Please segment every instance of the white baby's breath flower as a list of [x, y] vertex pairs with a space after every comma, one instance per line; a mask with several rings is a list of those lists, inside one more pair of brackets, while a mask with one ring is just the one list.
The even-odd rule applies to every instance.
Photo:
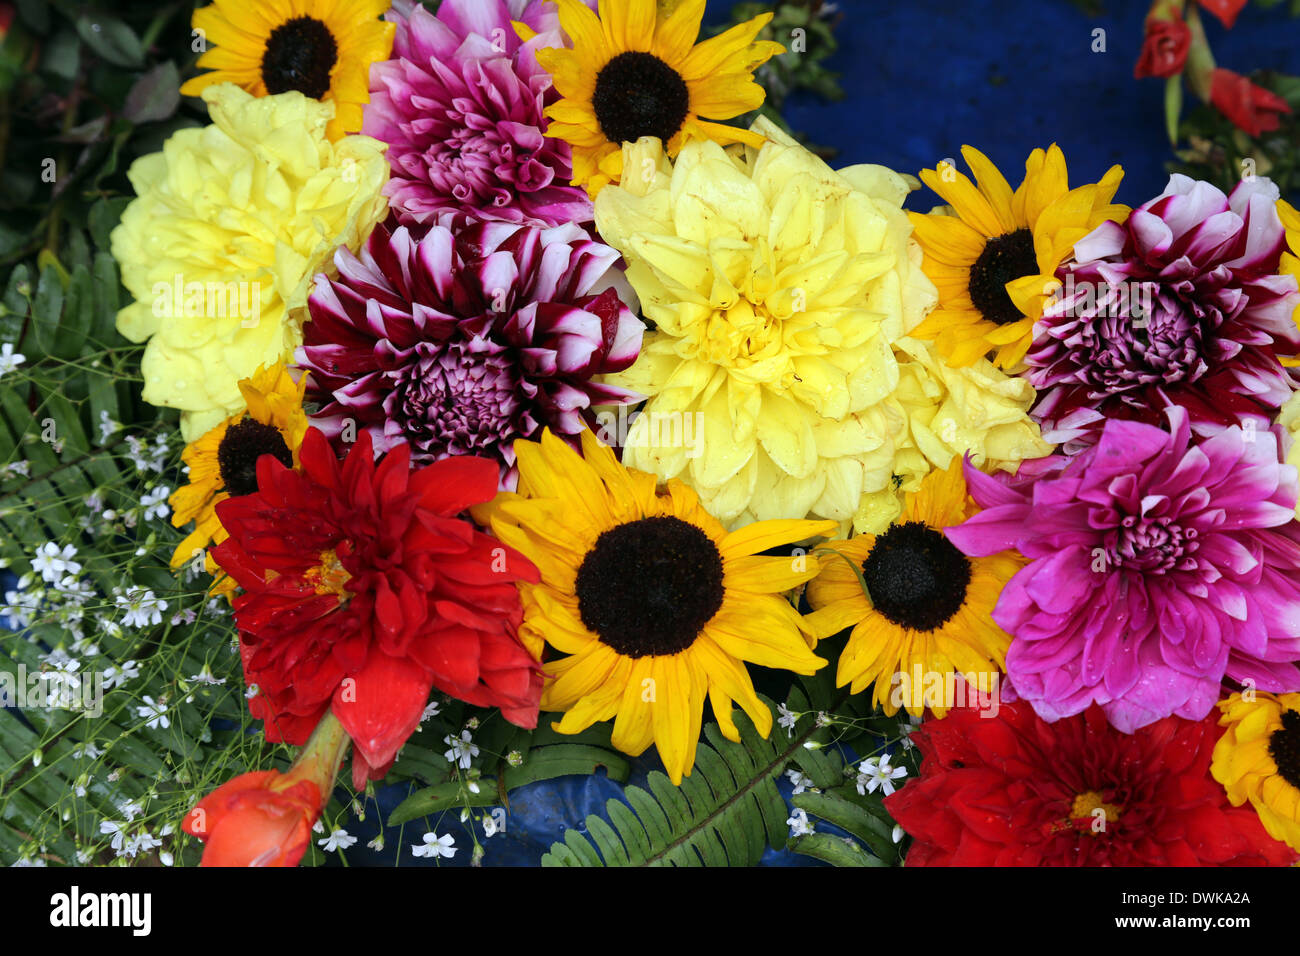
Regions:
[[454, 845], [454, 838], [449, 834], [445, 834], [440, 837], [431, 831], [424, 834], [422, 844], [412, 844], [412, 856], [427, 858], [438, 857], [452, 858], [457, 851]]

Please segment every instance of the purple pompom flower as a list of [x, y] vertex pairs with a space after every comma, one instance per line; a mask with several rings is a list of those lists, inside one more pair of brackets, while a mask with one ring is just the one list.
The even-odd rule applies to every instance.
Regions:
[[1045, 310], [1028, 355], [1029, 379], [1041, 394], [1032, 416], [1040, 420], [1045, 440], [1064, 444], [1068, 454], [1095, 442], [1105, 420], [1119, 418], [1159, 424], [1168, 405], [1187, 408], [1195, 434], [1204, 436], [1253, 416], [1263, 428], [1294, 390], [1293, 380], [1278, 358], [1300, 352], [1300, 334], [1291, 316], [1300, 299], [1294, 276], [1276, 275], [1285, 235], [1275, 207], [1278, 189], [1264, 177], [1241, 182], [1228, 198], [1211, 184], [1174, 174], [1163, 194], [1133, 211], [1125, 223], [1106, 222], [1075, 245], [1074, 260], [1058, 271], [1065, 293]]
[[1300, 525], [1294, 520], [1298, 472], [1279, 458], [1279, 431], [1232, 425], [1193, 445], [1188, 413], [1178, 406], [1166, 409], [1170, 430], [1135, 422], [1107, 421], [1098, 443], [1073, 458], [1058, 456], [1005, 483], [966, 466], [970, 494], [985, 510], [945, 533], [967, 555], [986, 555], [1016, 547], [1030, 562], [1004, 586], [992, 618], [1013, 637], [1005, 662], [1013, 690], [1048, 721], [1079, 713], [1096, 701], [1116, 727], [1127, 733], [1169, 715], [1200, 720], [1215, 706], [1224, 677], [1265, 691], [1300, 691]]
[[546, 228], [444, 215], [418, 240], [407, 227], [376, 227], [358, 259], [342, 246], [336, 253], [337, 281], [318, 274], [297, 362], [311, 374], [307, 396], [325, 404], [311, 420], [331, 438], [349, 439], [348, 431], [370, 430], [377, 454], [407, 440], [415, 463], [463, 454], [491, 456], [502, 462], [502, 487], [513, 488], [516, 479], [513, 441], [536, 436], [545, 426], [561, 436], [574, 436], [594, 423], [592, 405], [637, 402], [643, 395], [593, 381], [593, 376], [625, 370], [638, 356], [644, 326], [619, 297], [618, 253], [573, 224]]
[[[409, 0], [398, 0], [387, 16], [397, 25], [392, 59], [371, 65], [369, 103], [364, 110], [362, 132], [385, 142], [392, 175], [384, 190], [402, 223], [426, 223], [442, 212], [462, 212], [478, 218], [551, 225], [592, 220], [592, 206], [584, 190], [573, 186], [569, 144], [547, 136], [543, 108], [556, 98], [549, 75], [536, 64], [535, 50], [561, 44], [562, 37], [555, 8], [541, 0], [443, 0], [436, 15]], [[521, 41], [510, 21], [520, 20], [539, 34], [527, 42]]]

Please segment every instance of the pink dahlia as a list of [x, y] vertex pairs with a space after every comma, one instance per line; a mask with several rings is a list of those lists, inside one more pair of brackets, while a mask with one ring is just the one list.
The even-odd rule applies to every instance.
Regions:
[[1278, 356], [1300, 353], [1300, 334], [1291, 316], [1300, 298], [1294, 276], [1276, 275], [1286, 235], [1275, 208], [1279, 190], [1264, 177], [1241, 182], [1228, 197], [1210, 184], [1174, 174], [1163, 194], [1133, 211], [1125, 223], [1106, 222], [1074, 246], [1074, 262], [1057, 271], [1066, 293], [1044, 311], [1027, 358], [1030, 382], [1042, 393], [1035, 411], [1047, 440], [1066, 444], [1069, 453], [1094, 442], [1105, 419], [1122, 418], [1157, 424], [1168, 405], [1185, 406], [1198, 436], [1255, 416], [1261, 426], [1289, 398], [1295, 386]]
[[[556, 98], [549, 75], [536, 63], [535, 50], [562, 43], [556, 9], [542, 0], [443, 0], [436, 15], [409, 0], [398, 0], [386, 17], [396, 24], [393, 59], [371, 65], [370, 101], [364, 110], [362, 132], [385, 142], [392, 175], [384, 190], [401, 222], [422, 224], [443, 211], [464, 212], [480, 218], [551, 225], [592, 220], [592, 206], [584, 190], [571, 186], [572, 170], [569, 144], [547, 136], [543, 109]], [[510, 21], [522, 21], [539, 34], [525, 44]]]
[[594, 423], [592, 405], [639, 401], [637, 393], [595, 382], [593, 376], [625, 370], [638, 356], [644, 327], [616, 292], [618, 253], [573, 224], [546, 228], [444, 215], [418, 240], [406, 226], [374, 229], [359, 259], [342, 246], [336, 253], [337, 281], [318, 274], [297, 362], [312, 374], [307, 396], [324, 403], [312, 422], [330, 437], [351, 440], [354, 430], [368, 430], [379, 453], [408, 441], [416, 464], [463, 454], [489, 456], [501, 463], [503, 487], [515, 486], [513, 441], [536, 436], [546, 426], [559, 435], [575, 436]]
[[1198, 721], [1215, 705], [1224, 677], [1268, 691], [1300, 691], [1300, 524], [1296, 524], [1297, 469], [1279, 462], [1279, 440], [1276, 432], [1233, 425], [1194, 445], [1186, 410], [1167, 408], [1170, 431], [1137, 422], [1108, 421], [1097, 444], [1078, 455], [1033, 468], [1030, 475], [1005, 483], [966, 466], [971, 495], [984, 510], [946, 534], [967, 555], [986, 555], [1016, 547], [1030, 562], [1004, 586], [992, 618], [1013, 637], [1006, 659], [1008, 681], [1047, 721], [1078, 714], [1095, 701], [1116, 727], [1128, 733], [1171, 714]]

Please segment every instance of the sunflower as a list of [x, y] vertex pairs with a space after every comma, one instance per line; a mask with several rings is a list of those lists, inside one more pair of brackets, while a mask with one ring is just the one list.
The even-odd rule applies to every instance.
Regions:
[[1124, 172], [1119, 165], [1112, 166], [1099, 183], [1069, 189], [1065, 158], [1055, 143], [1046, 151], [1036, 148], [1026, 162], [1026, 177], [1014, 193], [998, 169], [979, 151], [964, 145], [962, 153], [976, 177], [977, 186], [947, 163], [920, 173], [922, 180], [951, 206], [956, 215], [908, 213], [925, 256], [923, 268], [939, 289], [939, 306], [910, 335], [935, 342], [938, 351], [952, 367], [965, 367], [996, 349], [995, 363], [1006, 370], [1018, 365], [1031, 345], [1034, 322], [1059, 286], [1054, 273], [1076, 243], [1105, 220], [1123, 221], [1129, 208], [1110, 204]]
[[1248, 701], [1239, 692], [1220, 702], [1220, 726], [1227, 728], [1215, 746], [1211, 768], [1212, 776], [1224, 786], [1233, 806], [1251, 803], [1269, 835], [1300, 851], [1300, 693], [1276, 695], [1256, 690]]
[[1021, 566], [1010, 551], [975, 559], [962, 554], [943, 534], [943, 529], [959, 524], [977, 510], [967, 493], [960, 457], [946, 469], [932, 471], [908, 498], [899, 521], [880, 535], [865, 534], [827, 544], [839, 557], [825, 556], [820, 574], [809, 584], [806, 595], [814, 611], [804, 619], [819, 639], [853, 627], [838, 664], [837, 687], [849, 683], [855, 695], [874, 683], [874, 702], [891, 716], [901, 704], [918, 717], [927, 705], [941, 718], [953, 702], [935, 700], [928, 688], [934, 676], [947, 681], [950, 674], [970, 675], [980, 691], [989, 690], [1005, 666], [1005, 655], [1011, 639], [990, 618], [1003, 585]]
[[[573, 42], [573, 49], [551, 48], [537, 50], [537, 62], [550, 74], [561, 98], [544, 111], [552, 121], [546, 135], [566, 140], [572, 146], [573, 184], [584, 185], [593, 198], [605, 184], [620, 181], [623, 167], [622, 144], [650, 136], [663, 141], [669, 156], [675, 156], [688, 139], [710, 139], [722, 144], [741, 143], [762, 146], [762, 135], [700, 118], [728, 119], [760, 107], [766, 93], [753, 79], [753, 71], [785, 48], [780, 43], [753, 40], [773, 16], [769, 12], [753, 18], [696, 46], [706, 0], [682, 0], [669, 14], [659, 11], [655, 0], [599, 0], [599, 17], [580, 0], [557, 0], [561, 25]], [[515, 27], [526, 41], [536, 34], [519, 23]]]
[[314, 99], [333, 101], [336, 111], [326, 130], [331, 141], [361, 128], [363, 105], [369, 102], [368, 80], [370, 63], [388, 59], [396, 26], [379, 19], [390, 6], [389, 0], [269, 0], [252, 4], [241, 0], [218, 0], [193, 12], [192, 25], [205, 40], [205, 50], [196, 65], [211, 69], [181, 85], [181, 94], [196, 96], [209, 86], [230, 81], [257, 97], [296, 90]]
[[[308, 424], [302, 405], [305, 381], [296, 384], [282, 363], [259, 369], [251, 378], [238, 382], [247, 409], [231, 416], [188, 445], [181, 456], [188, 469], [189, 483], [172, 493], [169, 502], [173, 510], [172, 523], [178, 528], [192, 521], [196, 527], [176, 548], [169, 564], [175, 570], [227, 536], [215, 512], [216, 504], [230, 497], [256, 492], [256, 462], [261, 455], [270, 453], [288, 467], [293, 467]], [[212, 592], [229, 594], [234, 584], [206, 557], [206, 569], [216, 575]]]
[[[1276, 208], [1285, 230], [1286, 238], [1286, 248], [1281, 252], [1278, 274], [1291, 275], [1300, 283], [1300, 211], [1285, 200], [1279, 199], [1276, 204]], [[1281, 358], [1283, 365], [1289, 367], [1300, 366], [1300, 356]], [[1293, 319], [1300, 327], [1300, 303], [1293, 313]]]
[[740, 705], [763, 737], [771, 731], [772, 712], [757, 696], [744, 662], [810, 675], [827, 662], [813, 653], [799, 614], [781, 594], [813, 578], [819, 566], [811, 555], [765, 557], [758, 552], [832, 532], [831, 521], [781, 520], [754, 523], [729, 533], [703, 509], [696, 494], [676, 479], [659, 493], [654, 475], [625, 468], [588, 430], [581, 435], [583, 457], [547, 429], [539, 443], [521, 440], [514, 444], [520, 472], [518, 493], [500, 493], [493, 502], [473, 508], [474, 517], [539, 568], [540, 583], [519, 585], [525, 614], [519, 637], [539, 657], [544, 643], [567, 656], [547, 662], [541, 709], [565, 712], [555, 731], [576, 734], [598, 721], [614, 719], [612, 744], [634, 757], [654, 742], [670, 778], [678, 785], [693, 767], [706, 695], [723, 735], [736, 742], [741, 738], [732, 716], [732, 701]]

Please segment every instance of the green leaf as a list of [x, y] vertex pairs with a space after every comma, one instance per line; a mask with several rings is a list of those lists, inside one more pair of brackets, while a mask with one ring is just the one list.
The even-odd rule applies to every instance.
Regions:
[[1178, 140], [1178, 129], [1183, 97], [1182, 75], [1180, 74], [1167, 78], [1164, 101], [1166, 130], [1171, 145], [1176, 145]]
[[41, 272], [35, 295], [32, 302], [32, 321], [29, 331], [33, 346], [33, 357], [51, 353], [55, 347], [54, 334], [62, 313], [65, 289], [57, 267], [52, 264], [44, 267]]
[[859, 803], [833, 792], [816, 793], [804, 792], [793, 797], [792, 802], [795, 806], [846, 831], [866, 843], [874, 855], [890, 866], [898, 861], [898, 850], [892, 839], [892, 825], [886, 823]]
[[121, 214], [132, 200], [128, 197], [101, 198], [90, 209], [88, 216], [88, 223], [92, 238], [97, 248], [104, 250], [110, 250], [110, 235], [120, 220]]
[[517, 767], [506, 767], [502, 776], [507, 791], [538, 781], [568, 775], [591, 776], [599, 768], [604, 767], [609, 778], [621, 783], [627, 779], [630, 769], [626, 759], [612, 750], [590, 745], [562, 743], [544, 747], [535, 747], [527, 754], [523, 763]]
[[180, 103], [179, 76], [175, 63], [168, 61], [156, 66], [142, 75], [128, 92], [123, 109], [123, 115], [129, 120], [136, 124], [164, 120], [173, 115]]
[[105, 60], [117, 66], [138, 67], [143, 66], [144, 50], [139, 39], [131, 28], [115, 17], [99, 13], [83, 13], [76, 21], [77, 32], [85, 44]]
[[388, 826], [395, 826], [456, 807], [485, 807], [499, 803], [495, 790], [487, 785], [490, 781], [485, 780], [479, 784], [481, 791], [477, 794], [468, 791], [456, 780], [426, 788], [410, 795], [395, 808], [388, 818]]
[[851, 841], [823, 833], [812, 833], [793, 838], [789, 841], [788, 848], [794, 852], [826, 862], [838, 867], [880, 867], [889, 865], [879, 859], [868, 854]]
[[64, 307], [57, 323], [52, 354], [63, 359], [74, 359], [80, 354], [93, 320], [94, 310], [94, 284], [90, 273], [85, 266], [77, 265], [73, 272], [67, 289]]

